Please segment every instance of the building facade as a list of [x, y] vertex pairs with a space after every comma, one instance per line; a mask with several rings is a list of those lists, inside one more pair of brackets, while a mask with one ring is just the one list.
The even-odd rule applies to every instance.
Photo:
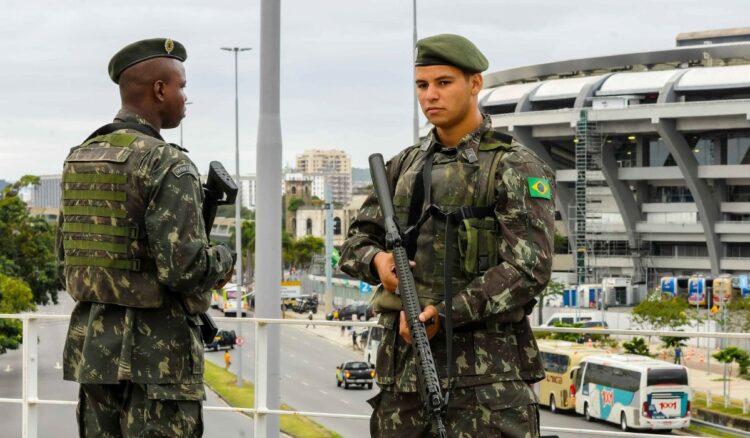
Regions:
[[533, 150], [557, 171], [557, 207], [570, 240], [571, 255], [556, 258], [556, 269], [576, 272], [592, 282], [608, 276], [626, 276], [653, 286], [660, 275], [721, 274], [742, 274], [750, 270], [750, 42], [689, 46], [667, 50], [572, 60], [517, 68], [487, 74], [480, 98], [481, 109], [492, 116], [493, 126]]
[[42, 208], [60, 208], [61, 188], [61, 175], [44, 175], [40, 176], [39, 185], [34, 186], [31, 192], [31, 196], [29, 202], [29, 207]]
[[351, 201], [352, 191], [352, 175], [351, 158], [347, 152], [339, 150], [319, 150], [308, 150], [297, 156], [297, 167], [296, 171], [304, 177], [312, 181], [313, 196], [321, 199], [325, 199], [325, 184], [330, 185], [334, 203], [345, 205]]

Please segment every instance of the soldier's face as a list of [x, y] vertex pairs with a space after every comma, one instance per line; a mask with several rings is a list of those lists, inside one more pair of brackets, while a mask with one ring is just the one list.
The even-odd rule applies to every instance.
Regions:
[[163, 125], [164, 128], [174, 128], [178, 126], [185, 115], [185, 110], [187, 98], [184, 90], [186, 85], [186, 80], [184, 67], [182, 63], [175, 60], [171, 74], [169, 79], [165, 85], [163, 107], [164, 120]]
[[417, 66], [415, 83], [417, 96], [422, 110], [427, 119], [436, 127], [446, 129], [458, 125], [472, 115], [476, 109], [477, 101], [477, 96], [482, 86], [482, 78], [480, 74], [466, 74], [459, 68], [447, 65]]

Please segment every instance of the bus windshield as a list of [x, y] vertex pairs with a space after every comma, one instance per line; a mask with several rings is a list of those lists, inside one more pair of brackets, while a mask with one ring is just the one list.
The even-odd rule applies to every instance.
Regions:
[[685, 369], [670, 368], [662, 369], [649, 369], [647, 376], [647, 386], [666, 385], [688, 385], [688, 376]]

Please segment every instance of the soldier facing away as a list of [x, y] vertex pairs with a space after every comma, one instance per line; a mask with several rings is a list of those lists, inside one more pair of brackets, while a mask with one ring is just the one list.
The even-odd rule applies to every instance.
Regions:
[[59, 265], [63, 270], [67, 292], [77, 301], [71, 316], [64, 352], [64, 379], [80, 383], [77, 417], [80, 437], [202, 437], [203, 366], [203, 346], [198, 325], [202, 324], [198, 315], [209, 308], [211, 288], [222, 286], [232, 274], [233, 266], [231, 251], [222, 246], [211, 246], [206, 235], [201, 209], [203, 194], [197, 169], [182, 147], [164, 142], [158, 131], [178, 126], [184, 115], [186, 98], [183, 61], [188, 57], [182, 43], [161, 38], [135, 42], [118, 51], [109, 63], [109, 76], [119, 87], [122, 105], [113, 124], [102, 127], [82, 144], [73, 148], [65, 160], [63, 172], [63, 196], [56, 242]]
[[[527, 317], [551, 275], [554, 225], [553, 176], [552, 170], [527, 148], [493, 131], [490, 117], [479, 112], [477, 96], [483, 85], [482, 73], [489, 64], [473, 43], [461, 36], [444, 34], [422, 39], [417, 44], [415, 57], [416, 91], [424, 115], [435, 126], [423, 140], [399, 153], [387, 163], [387, 174], [395, 211], [402, 231], [408, 230], [406, 242], [421, 306], [420, 321], [425, 322], [442, 387], [448, 402], [445, 419], [449, 437], [535, 437], [539, 435], [538, 404], [530, 385], [544, 377], [540, 354]], [[418, 390], [416, 356], [399, 296], [395, 294], [398, 284], [392, 254], [385, 251], [383, 220], [374, 194], [367, 199], [352, 224], [342, 251], [341, 270], [372, 284], [381, 284], [372, 300], [384, 330], [376, 361], [377, 382], [381, 390], [370, 402], [374, 409], [369, 426], [373, 437], [413, 437], [436, 436], [437, 430], [423, 406]]]

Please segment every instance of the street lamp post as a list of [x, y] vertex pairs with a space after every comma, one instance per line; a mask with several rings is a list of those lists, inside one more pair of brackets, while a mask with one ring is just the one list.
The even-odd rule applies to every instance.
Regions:
[[[181, 121], [180, 124], [180, 143], [179, 143], [181, 147], [184, 147], [183, 138], [183, 121]], [[185, 105], [189, 105], [194, 103], [191, 101], [187, 101], [186, 100]]]
[[[251, 50], [251, 48], [243, 47], [222, 47], [221, 50], [229, 51], [234, 53], [235, 79], [235, 166], [236, 171], [235, 174], [236, 181], [239, 191], [237, 199], [235, 203], [235, 241], [237, 258], [235, 271], [237, 278], [236, 305], [236, 318], [242, 318], [243, 279], [242, 263], [241, 232], [242, 185], [240, 179], [239, 140], [238, 121], [239, 117], [238, 100], [238, 53]], [[237, 361], [238, 366], [236, 384], [238, 387], [242, 387], [242, 354], [237, 354]], [[238, 336], [242, 336], [242, 324], [237, 324], [237, 330]]]

